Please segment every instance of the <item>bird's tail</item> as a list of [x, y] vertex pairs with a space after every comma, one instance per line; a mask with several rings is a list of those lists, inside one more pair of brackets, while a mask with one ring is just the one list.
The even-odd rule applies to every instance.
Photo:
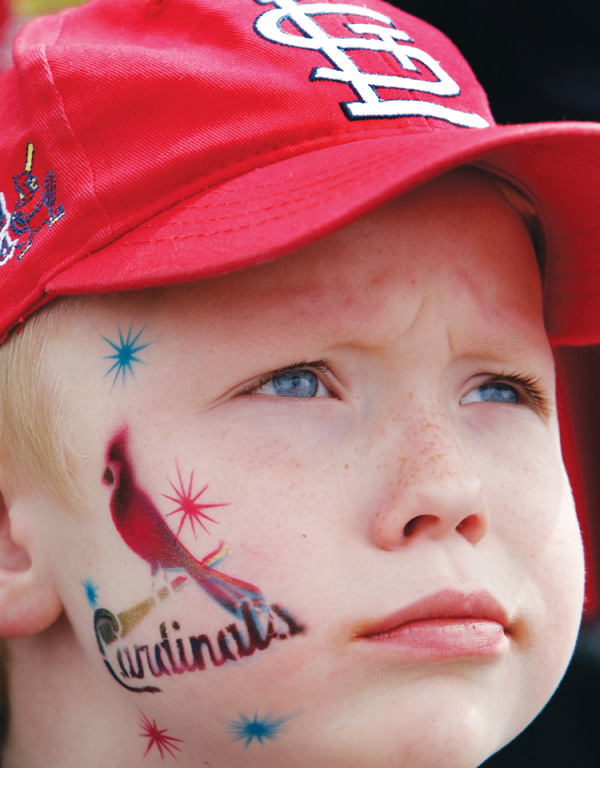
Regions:
[[216, 602], [236, 617], [243, 619], [242, 603], [246, 603], [252, 608], [267, 609], [267, 603], [260, 589], [255, 586], [217, 571], [213, 567], [227, 555], [228, 549], [222, 541], [218, 548], [210, 553], [200, 561], [193, 560], [186, 565], [187, 572]]

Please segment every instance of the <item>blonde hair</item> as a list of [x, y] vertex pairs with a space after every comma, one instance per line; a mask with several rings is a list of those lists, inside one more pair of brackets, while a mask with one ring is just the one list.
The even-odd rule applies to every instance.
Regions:
[[[21, 331], [13, 333], [0, 349], [0, 467], [7, 481], [18, 485], [29, 482], [61, 500], [67, 508], [78, 508], [82, 502], [82, 494], [74, 463], [75, 452], [73, 447], [71, 428], [73, 398], [67, 391], [52, 345], [52, 335], [59, 319], [67, 307], [81, 306], [85, 298], [61, 298], [33, 315]], [[8, 730], [9, 716], [8, 693], [7, 644], [0, 638], [0, 751]]]
[[87, 299], [70, 297], [57, 300], [34, 314], [21, 330], [13, 333], [0, 348], [0, 465], [7, 481], [30, 482], [50, 495], [61, 499], [69, 509], [80, 503], [81, 490], [74, 465], [74, 450], [71, 432], [71, 424], [74, 399], [68, 389], [57, 360], [53, 334], [66, 308], [80, 307]]

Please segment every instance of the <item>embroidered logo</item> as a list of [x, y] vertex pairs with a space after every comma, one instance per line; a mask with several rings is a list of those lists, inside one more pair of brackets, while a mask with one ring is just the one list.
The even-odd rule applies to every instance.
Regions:
[[12, 258], [17, 242], [11, 238], [10, 233], [11, 216], [7, 209], [4, 194], [0, 191], [0, 220], [1, 224], [0, 233], [0, 265], [5, 264], [8, 260]]
[[[461, 127], [486, 128], [490, 124], [481, 116], [447, 107], [440, 100], [402, 99], [381, 99], [377, 89], [394, 89], [423, 92], [438, 98], [460, 96], [460, 87], [432, 56], [413, 45], [413, 39], [405, 32], [397, 29], [391, 19], [378, 11], [346, 3], [309, 2], [301, 5], [295, 0], [254, 0], [261, 5], [271, 4], [276, 7], [262, 13], [255, 21], [254, 30], [263, 38], [276, 44], [319, 52], [334, 66], [330, 67], [315, 67], [310, 76], [311, 81], [325, 80], [346, 83], [356, 94], [358, 100], [339, 104], [349, 119], [390, 118], [417, 116], [441, 119]], [[415, 77], [363, 72], [348, 53], [359, 50], [390, 54], [406, 72], [414, 73]], [[370, 21], [363, 23], [344, 22], [344, 26], [354, 35], [346, 37], [330, 36], [313, 17], [326, 14], [361, 17]], [[437, 79], [424, 78], [418, 64], [423, 65]], [[293, 33], [281, 27], [286, 20], [300, 33]]]
[[54, 173], [50, 171], [46, 173], [43, 189], [33, 171], [34, 145], [28, 142], [24, 171], [12, 179], [17, 196], [12, 212], [8, 211], [5, 195], [0, 191], [0, 265], [4, 264], [16, 254], [19, 260], [29, 250], [37, 233], [45, 226], [50, 227], [64, 216], [65, 211], [62, 203], [56, 205], [56, 179]]

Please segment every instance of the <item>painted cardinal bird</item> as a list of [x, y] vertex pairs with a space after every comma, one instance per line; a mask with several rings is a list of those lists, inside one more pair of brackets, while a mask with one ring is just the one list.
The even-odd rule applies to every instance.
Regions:
[[113, 487], [110, 505], [113, 521], [123, 540], [133, 551], [149, 563], [153, 577], [160, 570], [185, 570], [190, 577], [219, 604], [233, 615], [243, 619], [242, 603], [252, 607], [261, 606], [266, 607], [266, 602], [261, 592], [257, 587], [214, 570], [212, 566], [227, 553], [224, 544], [201, 560], [196, 559], [174, 535], [149, 497], [136, 483], [133, 469], [128, 452], [128, 433], [125, 427], [117, 432], [108, 445], [103, 483]]

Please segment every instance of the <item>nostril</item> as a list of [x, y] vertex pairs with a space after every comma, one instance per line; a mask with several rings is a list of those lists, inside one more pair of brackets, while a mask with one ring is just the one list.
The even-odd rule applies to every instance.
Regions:
[[467, 540], [475, 542], [479, 540], [483, 531], [481, 518], [475, 513], [464, 518], [456, 527], [456, 531], [466, 538]]
[[408, 521], [404, 527], [404, 536], [409, 537], [420, 531], [427, 527], [433, 526], [439, 522], [439, 518], [431, 515], [420, 515]]

